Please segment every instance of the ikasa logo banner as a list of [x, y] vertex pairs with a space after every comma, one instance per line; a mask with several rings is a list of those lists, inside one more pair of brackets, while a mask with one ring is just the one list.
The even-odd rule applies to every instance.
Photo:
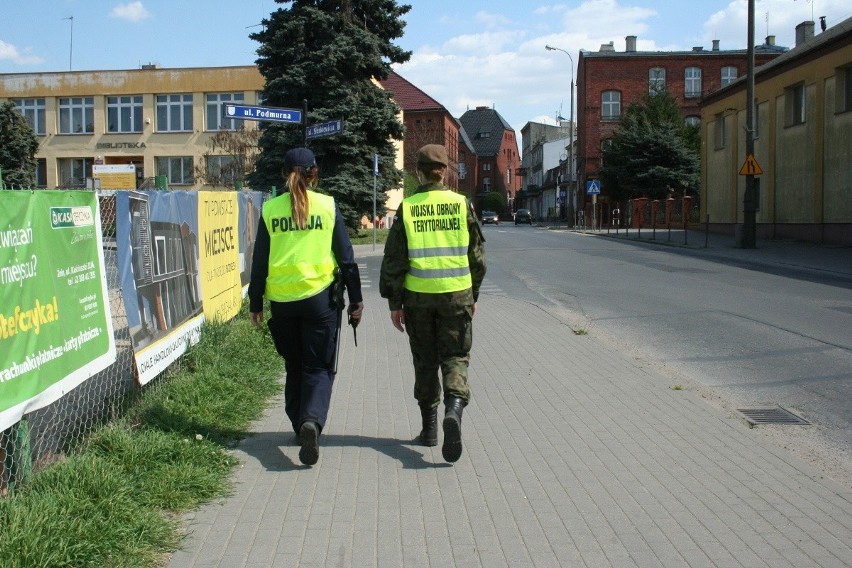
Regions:
[[53, 402], [114, 362], [116, 354], [107, 290], [97, 197], [92, 192], [64, 191], [0, 192], [0, 210], [4, 211], [0, 225], [0, 431], [19, 421], [23, 415]]

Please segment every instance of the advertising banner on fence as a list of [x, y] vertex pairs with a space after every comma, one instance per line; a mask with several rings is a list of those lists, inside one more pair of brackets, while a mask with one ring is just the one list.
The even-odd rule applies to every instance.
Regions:
[[116, 237], [119, 272], [129, 329], [140, 383], [144, 385], [161, 373], [198, 340], [201, 326], [206, 318], [228, 320], [238, 313], [250, 269], [246, 253], [253, 246], [254, 234], [247, 234], [247, 226], [257, 227], [262, 195], [256, 192], [135, 192], [116, 193]]
[[116, 353], [105, 272], [98, 202], [94, 193], [83, 191], [4, 191], [0, 192], [0, 431], [19, 421], [24, 414], [50, 404], [116, 360]]

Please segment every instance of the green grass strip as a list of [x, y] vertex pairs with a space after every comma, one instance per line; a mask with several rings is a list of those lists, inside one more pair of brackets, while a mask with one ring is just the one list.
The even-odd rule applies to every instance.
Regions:
[[282, 388], [283, 361], [274, 350], [267, 330], [259, 331], [250, 326], [245, 308], [234, 322], [204, 324], [200, 342], [191, 348], [174, 370], [145, 388], [139, 400], [120, 418], [92, 433], [69, 458], [34, 474], [31, 481], [0, 502], [0, 563], [5, 568], [61, 567], [151, 567], [161, 565], [165, 554], [178, 548], [182, 533], [175, 516], [231, 491], [229, 477], [238, 461], [229, 452]]

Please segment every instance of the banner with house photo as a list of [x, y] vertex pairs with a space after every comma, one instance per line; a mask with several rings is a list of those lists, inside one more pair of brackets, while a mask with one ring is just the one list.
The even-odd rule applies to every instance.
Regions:
[[248, 233], [258, 222], [262, 198], [258, 192], [123, 191], [116, 194], [116, 232], [119, 272], [130, 334], [140, 383], [145, 384], [161, 373], [199, 339], [201, 327], [206, 318], [228, 321], [239, 312], [250, 268], [246, 261], [254, 244], [254, 233]]
[[95, 193], [82, 191], [0, 191], [0, 208], [3, 212], [0, 230], [0, 431], [19, 421], [23, 415], [52, 403], [115, 361], [116, 354], [104, 263], [98, 202]]

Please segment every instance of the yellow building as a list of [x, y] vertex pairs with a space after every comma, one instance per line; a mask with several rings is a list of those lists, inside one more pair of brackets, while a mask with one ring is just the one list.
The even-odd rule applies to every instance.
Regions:
[[[133, 168], [136, 187], [152, 187], [155, 176], [165, 176], [169, 187], [183, 189], [198, 188], [196, 168], [214, 174], [233, 158], [210, 149], [210, 141], [218, 132], [240, 128], [255, 129], [258, 122], [225, 118], [222, 106], [228, 103], [256, 105], [264, 85], [264, 78], [255, 66], [196, 68], [161, 68], [146, 64], [142, 69], [0, 74], [0, 102], [10, 99], [29, 120], [39, 139], [37, 186], [44, 188], [86, 187], [87, 179], [97, 176], [103, 189], [126, 189], [126, 180], [116, 173]], [[388, 191], [387, 208], [392, 215], [403, 197], [400, 189]], [[403, 153], [397, 144], [397, 167], [401, 167]]]
[[[852, 244], [852, 22], [852, 17], [814, 36], [814, 22], [804, 22], [796, 28], [796, 47], [755, 70], [755, 102], [754, 161], [748, 161], [753, 171], [761, 169], [757, 229], [757, 238], [791, 238], [829, 243]], [[732, 232], [743, 223], [743, 200], [746, 176], [739, 174], [746, 161], [746, 82], [742, 80], [706, 96], [702, 104], [702, 170], [701, 215], [715, 230]]]
[[[225, 103], [256, 104], [265, 81], [255, 66], [171, 69], [145, 66], [137, 70], [0, 74], [0, 101], [12, 100], [29, 120], [39, 138], [37, 186], [47, 188], [84, 186], [86, 178], [91, 178], [94, 165], [134, 165], [139, 186], [145, 179], [164, 174], [170, 186], [191, 188], [196, 185], [194, 172], [197, 165], [213, 171], [229, 160], [231, 156], [203, 156], [210, 153], [208, 142], [219, 131], [237, 129], [242, 121], [224, 118], [222, 110]], [[246, 128], [256, 128], [254, 121], [245, 121]]]

